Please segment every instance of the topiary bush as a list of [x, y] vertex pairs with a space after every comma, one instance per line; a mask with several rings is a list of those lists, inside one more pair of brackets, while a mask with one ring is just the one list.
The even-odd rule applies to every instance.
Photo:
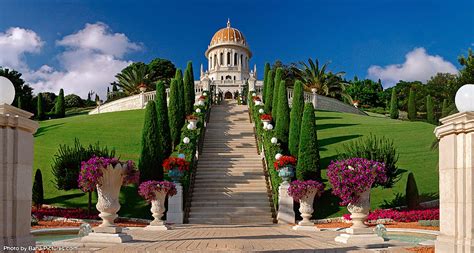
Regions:
[[267, 74], [267, 89], [265, 101], [264, 105], [264, 109], [266, 113], [272, 113], [272, 105], [274, 94], [273, 89], [274, 91], [274, 84], [273, 71], [271, 70], [269, 70]]
[[434, 114], [434, 109], [433, 100], [431, 96], [429, 94], [426, 98], [426, 104], [427, 118], [427, 122], [432, 124], [436, 124], [436, 122]]
[[65, 103], [64, 90], [62, 89], [60, 89], [59, 95], [57, 98], [55, 106], [55, 111], [56, 117], [60, 118], [64, 118], [65, 116]]
[[184, 86], [182, 70], [177, 68], [176, 72], [175, 77], [178, 93], [177, 101], [178, 99], [178, 106], [177, 110], [178, 114], [178, 129], [182, 128], [185, 122], [185, 116], [186, 118], [185, 111], [185, 101]]
[[39, 210], [44, 203], [44, 194], [43, 185], [42, 174], [40, 169], [37, 169], [35, 173], [34, 181], [32, 191], [32, 204]]
[[301, 127], [301, 123], [304, 107], [304, 94], [303, 85], [301, 81], [297, 80], [294, 85], [292, 105], [291, 109], [290, 118], [289, 141], [288, 147], [291, 155], [298, 157], [300, 133]]
[[408, 106], [408, 119], [412, 121], [416, 120], [417, 115], [416, 102], [416, 94], [414, 89], [412, 88], [411, 88], [409, 93]]
[[398, 160], [399, 155], [398, 155], [393, 141], [383, 136], [379, 137], [371, 134], [368, 137], [362, 138], [358, 140], [350, 142], [349, 144], [343, 145], [343, 151], [339, 153], [339, 160], [345, 159], [356, 158], [367, 158], [365, 159], [381, 162], [385, 164], [387, 176], [387, 181], [382, 184], [377, 184], [388, 188], [392, 187], [395, 182], [399, 180], [399, 172], [398, 168], [396, 164]]
[[172, 150], [171, 139], [171, 134], [170, 130], [168, 113], [166, 93], [166, 89], [163, 81], [159, 81], [156, 85], [156, 93], [155, 100], [157, 113], [158, 127], [158, 135], [161, 137], [160, 140], [161, 151], [163, 152], [163, 157], [167, 157], [171, 154]]
[[272, 107], [272, 111], [271, 113], [275, 121], [277, 120], [278, 116], [278, 106], [280, 97], [278, 93], [279, 93], [280, 88], [279, 88], [283, 73], [283, 69], [279, 67], [276, 71], [273, 86], [274, 84], [273, 94]]
[[298, 160], [296, 170], [296, 178], [301, 181], [308, 180], [320, 180], [321, 178], [320, 158], [316, 124], [316, 119], [313, 104], [311, 103], [306, 103], [304, 109], [300, 132], [300, 138], [298, 156]]
[[414, 176], [415, 175], [411, 172], [410, 172], [407, 178], [406, 189], [406, 202], [409, 210], [417, 209], [419, 206], [420, 202], [419, 194], [416, 182]]
[[447, 116], [448, 116], [449, 112], [448, 104], [448, 100], [446, 99], [444, 99], [442, 105], [441, 118], [443, 118]]
[[278, 117], [276, 120], [276, 134], [278, 139], [281, 143], [285, 150], [288, 146], [288, 140], [290, 120], [290, 115], [288, 102], [287, 95], [287, 91], [285, 81], [281, 81], [278, 94], [279, 97], [278, 102]]
[[392, 87], [392, 92], [390, 106], [390, 118], [394, 119], [398, 119], [399, 118], [399, 114], [398, 103], [397, 95], [395, 87], [393, 89]]
[[38, 93], [37, 98], [37, 113], [36, 118], [39, 120], [43, 120], [45, 117], [44, 103], [42, 93]]
[[179, 97], [178, 83], [176, 79], [172, 79], [169, 92], [168, 117], [169, 115], [169, 124], [171, 136], [171, 142], [173, 149], [179, 143], [180, 131], [181, 128], [180, 125], [181, 116], [179, 110], [180, 105], [179, 104], [179, 100], [178, 95]]
[[163, 180], [163, 172], [162, 163], [164, 158], [163, 156], [163, 152], [161, 149], [161, 137], [159, 134], [159, 128], [158, 123], [156, 106], [154, 101], [149, 101], [146, 106], [144, 126], [142, 131], [141, 150], [138, 168], [140, 172], [140, 182], [151, 180], [156, 180], [160, 181]]
[[[267, 62], [266, 61], [264, 68], [264, 74], [263, 87], [263, 91], [262, 98], [264, 103], [268, 102], [267, 101], [266, 98], [268, 90], [268, 83], [269, 77], [267, 76], [270, 69], [271, 68], [269, 63]], [[245, 92], [244, 94], [246, 94]]]
[[184, 97], [185, 111], [184, 115], [188, 115], [193, 113], [193, 109], [195, 101], [194, 79], [193, 72], [192, 62], [190, 61], [189, 61], [186, 68], [184, 78]]

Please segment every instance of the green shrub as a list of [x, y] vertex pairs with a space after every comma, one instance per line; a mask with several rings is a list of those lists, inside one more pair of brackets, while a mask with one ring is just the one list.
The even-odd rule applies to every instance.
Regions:
[[44, 194], [43, 185], [42, 174], [40, 169], [37, 169], [35, 173], [34, 181], [32, 191], [32, 203], [38, 210], [44, 203]]
[[274, 85], [273, 93], [272, 108], [272, 116], [275, 123], [278, 117], [278, 106], [280, 97], [278, 93], [279, 93], [280, 88], [279, 88], [283, 73], [283, 69], [279, 67], [280, 68], [277, 68], [275, 76], [273, 85]]
[[178, 114], [178, 130], [182, 128], [185, 122], [185, 116], [186, 118], [185, 111], [185, 103], [184, 90], [183, 75], [181, 69], [177, 68], [175, 76], [178, 97], [177, 98], [178, 102], [178, 106], [177, 110]]
[[169, 124], [171, 136], [171, 142], [173, 149], [179, 143], [180, 131], [181, 128], [180, 125], [181, 116], [179, 110], [180, 105], [179, 104], [179, 97], [178, 99], [179, 94], [178, 83], [176, 79], [172, 79], [169, 92], [169, 103], [168, 108]]
[[55, 106], [55, 111], [56, 117], [60, 118], [64, 118], [65, 116], [65, 105], [64, 90], [62, 89], [60, 89], [59, 95], [57, 98]]
[[285, 149], [287, 149], [288, 145], [289, 130], [290, 120], [290, 115], [288, 102], [286, 85], [284, 80], [280, 81], [280, 86], [278, 94], [279, 96], [278, 103], [279, 101], [278, 108], [278, 117], [276, 121], [276, 131], [277, 137]]
[[163, 153], [163, 157], [167, 157], [171, 154], [172, 150], [171, 139], [171, 134], [170, 130], [168, 113], [166, 93], [166, 89], [163, 81], [159, 81], [156, 85], [156, 95], [155, 100], [158, 119], [158, 134], [161, 138], [160, 139], [160, 149]]
[[273, 98], [274, 94], [273, 89], [274, 91], [274, 84], [273, 71], [271, 70], [269, 70], [267, 74], [267, 89], [265, 101], [264, 105], [264, 109], [266, 113], [272, 113], [272, 103], [274, 99]]
[[415, 175], [411, 172], [410, 172], [407, 178], [406, 189], [406, 201], [408, 208], [408, 209], [412, 210], [418, 208], [419, 206], [419, 200], [420, 202], [419, 194], [416, 182], [414, 176]]
[[74, 94], [70, 94], [70, 95], [65, 96], [65, 104], [66, 108], [76, 108], [85, 106], [83, 101], [79, 96]]
[[159, 135], [159, 131], [157, 111], [154, 101], [149, 101], [146, 107], [144, 124], [142, 132], [141, 151], [140, 155], [138, 168], [140, 172], [140, 182], [151, 180], [163, 180], [163, 170], [162, 166], [163, 158], [163, 152], [161, 149], [161, 136]]
[[426, 98], [426, 102], [427, 118], [427, 122], [432, 124], [436, 124], [435, 118], [434, 115], [433, 100], [431, 96], [429, 94]]
[[448, 116], [449, 112], [448, 104], [448, 100], [446, 99], [444, 99], [442, 105], [441, 119], [442, 118], [443, 118], [447, 116]]
[[267, 102], [266, 98], [268, 89], [268, 81], [269, 79], [267, 75], [271, 68], [269, 63], [267, 62], [266, 61], [264, 68], [264, 74], [263, 87], [263, 91], [262, 98], [265, 104]]
[[289, 143], [288, 145], [290, 154], [298, 158], [299, 144], [299, 140], [301, 127], [301, 123], [304, 107], [304, 94], [303, 85], [301, 81], [297, 80], [295, 83], [293, 93], [293, 97], [290, 118]]
[[393, 89], [392, 87], [392, 92], [390, 106], [390, 118], [394, 119], [398, 119], [399, 118], [399, 114], [398, 103], [397, 95], [395, 87]]
[[311, 103], [306, 103], [304, 109], [303, 116], [301, 124], [300, 137], [298, 157], [296, 172], [296, 178], [299, 180], [321, 180], [320, 158], [316, 124], [316, 119], [313, 104]]
[[37, 113], [36, 117], [38, 120], [42, 120], [45, 119], [44, 103], [42, 93], [38, 93], [37, 98]]
[[408, 102], [408, 119], [412, 121], [416, 120], [417, 115], [416, 102], [416, 93], [414, 89], [412, 87], [410, 90]]
[[398, 160], [398, 155], [393, 141], [383, 136], [379, 137], [371, 134], [368, 136], [352, 142], [343, 146], [343, 151], [339, 153], [338, 159], [363, 158], [380, 162], [382, 162], [385, 164], [387, 172], [387, 182], [381, 185], [387, 188], [392, 187], [395, 182], [399, 179], [399, 172], [398, 168], [396, 164]]

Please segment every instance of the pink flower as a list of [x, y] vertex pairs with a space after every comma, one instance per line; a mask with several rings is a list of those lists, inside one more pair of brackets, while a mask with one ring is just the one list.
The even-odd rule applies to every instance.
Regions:
[[156, 192], [163, 192], [167, 193], [168, 196], [173, 196], [177, 194], [177, 191], [174, 183], [166, 181], [159, 181], [149, 180], [151, 181], [146, 181], [140, 184], [138, 193], [141, 196], [148, 202], [150, 202], [155, 199], [156, 199]]
[[288, 193], [295, 201], [299, 202], [299, 200], [305, 196], [308, 192], [312, 190], [316, 190], [316, 197], [320, 197], [324, 190], [324, 184], [313, 180], [311, 180], [301, 181], [297, 180], [290, 183], [290, 187], [288, 189]]

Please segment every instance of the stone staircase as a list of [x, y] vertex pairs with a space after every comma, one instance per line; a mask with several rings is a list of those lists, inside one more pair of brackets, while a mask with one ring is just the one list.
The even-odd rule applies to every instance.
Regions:
[[234, 104], [235, 102], [227, 101], [222, 105], [213, 106], [209, 122], [207, 126], [202, 152], [200, 156], [196, 173], [189, 217], [189, 223], [196, 224], [269, 224], [273, 222], [271, 205], [265, 176], [260, 155], [258, 153], [252, 124], [250, 123], [247, 106]]

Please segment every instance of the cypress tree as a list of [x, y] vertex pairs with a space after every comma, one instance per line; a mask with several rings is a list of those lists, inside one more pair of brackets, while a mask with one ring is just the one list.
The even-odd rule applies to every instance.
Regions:
[[263, 89], [263, 91], [262, 97], [264, 102], [267, 103], [266, 99], [267, 95], [268, 85], [268, 76], [267, 78], [268, 73], [270, 70], [270, 65], [267, 61], [265, 64], [264, 71]]
[[296, 157], [298, 156], [298, 151], [301, 123], [304, 107], [304, 93], [303, 86], [302, 82], [298, 80], [295, 83], [293, 91], [293, 97], [290, 118], [289, 143], [289, 148], [290, 154]]
[[290, 113], [287, 96], [287, 91], [284, 79], [280, 82], [278, 96], [279, 96], [278, 103], [278, 111], [277, 113], [278, 117], [276, 121], [276, 136], [281, 142], [284, 148], [287, 148], [288, 142], [289, 131], [290, 121]]
[[178, 109], [177, 111], [179, 116], [178, 120], [179, 124], [178, 125], [178, 129], [182, 128], [185, 122], [185, 107], [184, 88], [182, 69], [177, 69], [175, 75], [175, 79], [177, 83], [178, 93]]
[[426, 98], [426, 102], [427, 118], [428, 123], [434, 124], [436, 123], [435, 120], [434, 115], [433, 100], [431, 96], [429, 94]]
[[394, 119], [398, 119], [399, 118], [399, 114], [398, 103], [397, 95], [395, 87], [393, 87], [392, 90], [392, 92], [390, 104], [390, 118]]
[[19, 95], [17, 98], [17, 108], [22, 109], [23, 109], [22, 100], [22, 99]]
[[39, 120], [43, 120], [45, 117], [44, 107], [43, 102], [43, 98], [42, 93], [38, 93], [37, 98], [37, 119]]
[[283, 69], [279, 67], [280, 68], [277, 68], [274, 80], [273, 98], [272, 105], [272, 116], [275, 121], [277, 120], [278, 116], [278, 106], [279, 102], [278, 101], [280, 97], [278, 94], [279, 90], [280, 83], [282, 79]]
[[186, 68], [184, 76], [184, 85], [185, 111], [185, 115], [189, 115], [193, 113], [195, 98], [194, 83], [193, 70], [192, 63], [193, 62], [189, 61]]
[[42, 204], [44, 204], [44, 192], [43, 187], [42, 174], [40, 169], [37, 169], [35, 173], [34, 181], [32, 191], [32, 202], [34, 206], [36, 206], [37, 209], [41, 208]]
[[442, 108], [441, 117], [443, 118], [447, 116], [448, 116], [449, 112], [448, 111], [448, 103], [447, 99], [444, 99], [442, 104]]
[[273, 70], [269, 70], [267, 74], [267, 89], [265, 101], [264, 105], [264, 109], [266, 113], [272, 113], [272, 107], [273, 95], [274, 83], [273, 74]]
[[416, 94], [414, 89], [412, 87], [410, 90], [408, 104], [408, 116], [409, 120], [413, 121], [416, 120], [417, 113], [416, 108], [416, 103], [415, 98], [416, 100]]
[[155, 98], [158, 120], [158, 133], [161, 137], [160, 142], [161, 140], [161, 150], [163, 153], [164, 157], [168, 157], [172, 151], [171, 140], [171, 136], [169, 122], [167, 102], [166, 93], [166, 89], [164, 83], [160, 80], [156, 85], [156, 98]]
[[156, 106], [154, 101], [149, 101], [146, 106], [144, 126], [142, 132], [141, 148], [141, 152], [139, 160], [139, 164], [138, 168], [140, 172], [140, 182], [151, 180], [163, 180], [163, 170], [162, 166], [163, 158], [163, 154], [160, 143], [161, 143], [159, 132], [158, 129], [159, 128], [158, 123]]
[[419, 194], [413, 172], [410, 172], [407, 179], [406, 188], [406, 199], [407, 205], [409, 210], [416, 209], [419, 205]]
[[65, 106], [64, 93], [63, 89], [60, 89], [59, 95], [56, 101], [55, 108], [55, 112], [56, 116], [60, 118], [64, 118], [65, 116]]
[[173, 148], [178, 144], [179, 144], [181, 131], [180, 124], [180, 120], [181, 116], [179, 114], [179, 93], [178, 82], [176, 79], [172, 79], [169, 92], [169, 102], [168, 109], [169, 123], [171, 138], [171, 143]]
[[319, 149], [316, 125], [316, 119], [314, 109], [312, 103], [306, 103], [304, 109], [303, 116], [301, 124], [300, 137], [298, 156], [298, 161], [296, 171], [296, 176], [298, 180], [318, 180], [321, 178]]

